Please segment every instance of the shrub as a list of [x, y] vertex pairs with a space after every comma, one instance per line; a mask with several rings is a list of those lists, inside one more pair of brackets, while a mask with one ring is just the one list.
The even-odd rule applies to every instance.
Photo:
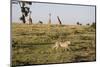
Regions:
[[96, 23], [94, 21], [91, 26], [92, 27], [95, 29], [96, 27]]

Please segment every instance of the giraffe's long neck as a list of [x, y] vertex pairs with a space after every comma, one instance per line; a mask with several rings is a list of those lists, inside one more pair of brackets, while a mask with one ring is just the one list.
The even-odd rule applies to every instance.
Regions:
[[51, 24], [51, 14], [49, 14], [49, 24]]

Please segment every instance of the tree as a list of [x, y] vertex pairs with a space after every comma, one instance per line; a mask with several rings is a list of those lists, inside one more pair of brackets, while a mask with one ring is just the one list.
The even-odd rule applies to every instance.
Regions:
[[29, 24], [33, 24], [32, 23], [31, 11], [29, 13]]
[[24, 1], [19, 1], [19, 3], [21, 10], [22, 16], [20, 17], [20, 21], [21, 19], [23, 23], [26, 23], [26, 21], [25, 17], [27, 17], [30, 11], [30, 8], [25, 6], [27, 5], [25, 4], [32, 5], [32, 2]]
[[77, 26], [78, 25], [81, 23], [77, 22]]
[[77, 25], [80, 25], [81, 27], [82, 24], [78, 22], [77, 21]]
[[37, 22], [40, 24], [43, 24], [43, 22], [41, 21]]
[[85, 25], [89, 26], [91, 24], [88, 23]]
[[83, 24], [78, 24], [81, 25]]

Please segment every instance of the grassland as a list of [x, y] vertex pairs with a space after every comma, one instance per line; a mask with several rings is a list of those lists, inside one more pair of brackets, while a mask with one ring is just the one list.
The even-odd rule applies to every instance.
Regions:
[[[80, 62], [91, 61], [95, 61], [96, 59], [96, 55], [95, 49], [96, 51], [95, 36], [95, 29], [89, 26], [70, 25], [61, 25], [63, 26], [53, 25], [49, 26], [45, 24], [34, 24], [30, 25], [26, 24], [19, 24], [13, 23], [12, 26], [12, 64], [13, 66], [20, 65], [29, 65], [34, 64], [32, 65], [40, 64], [44, 64], [59, 63]], [[59, 48], [58, 50], [52, 50], [52, 47], [56, 41], [60, 41], [63, 40], [67, 40], [71, 41], [71, 44], [69, 46], [70, 50], [65, 51]]]

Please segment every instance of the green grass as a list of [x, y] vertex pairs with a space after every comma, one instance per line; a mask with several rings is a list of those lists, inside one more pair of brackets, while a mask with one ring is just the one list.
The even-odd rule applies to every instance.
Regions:
[[[60, 63], [77, 62], [90, 61], [94, 61], [96, 60], [95, 51], [95, 29], [88, 26], [84, 26], [70, 25], [65, 25], [61, 26], [55, 25], [51, 25], [48, 29], [48, 25], [44, 24], [42, 25], [34, 24], [30, 25], [26, 24], [19, 24], [13, 23], [12, 26], [12, 65], [14, 66], [18, 65], [22, 65], [39, 64]], [[60, 48], [57, 50], [52, 50], [52, 46], [54, 45], [56, 41], [60, 41], [63, 40], [67, 41], [67, 40], [71, 41], [71, 44], [69, 46], [70, 50], [66, 51]]]

